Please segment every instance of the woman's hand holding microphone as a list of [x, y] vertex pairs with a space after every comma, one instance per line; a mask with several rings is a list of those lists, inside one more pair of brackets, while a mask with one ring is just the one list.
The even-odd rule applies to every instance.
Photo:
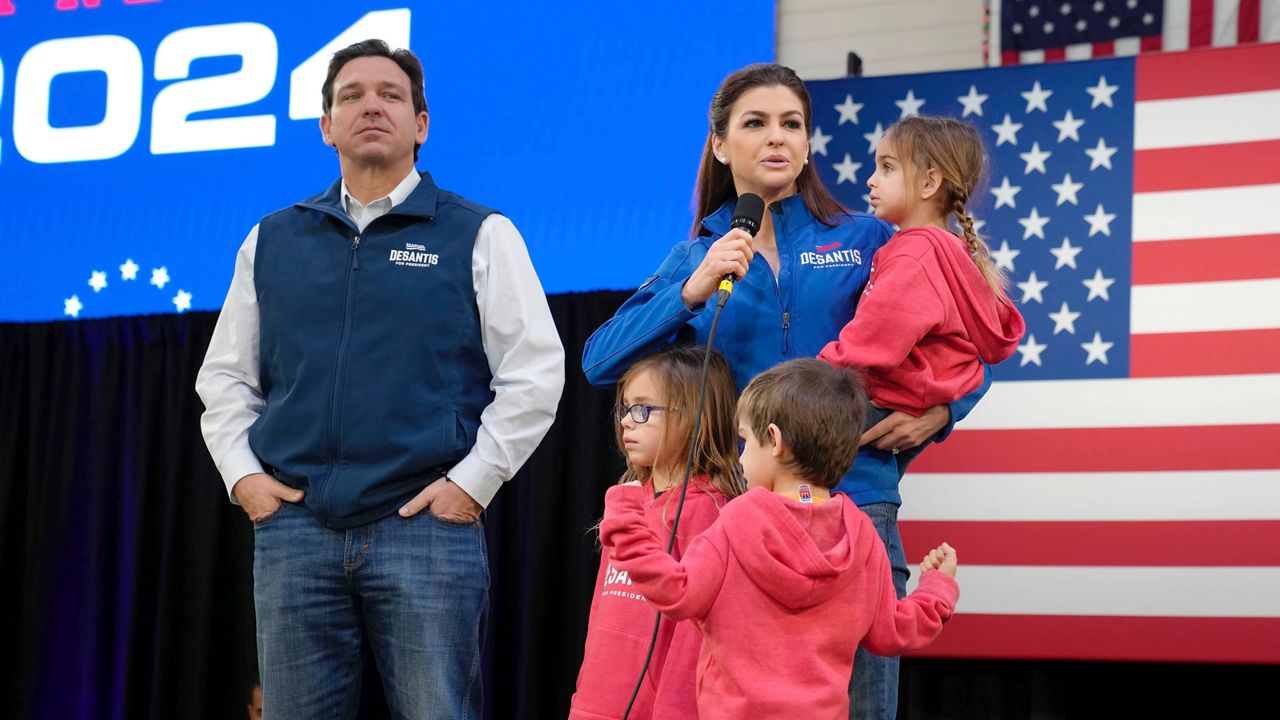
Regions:
[[725, 275], [732, 274], [740, 280], [746, 273], [754, 253], [751, 234], [741, 228], [734, 228], [713, 243], [702, 261], [682, 287], [681, 296], [685, 306], [692, 310], [704, 305], [715, 293]]

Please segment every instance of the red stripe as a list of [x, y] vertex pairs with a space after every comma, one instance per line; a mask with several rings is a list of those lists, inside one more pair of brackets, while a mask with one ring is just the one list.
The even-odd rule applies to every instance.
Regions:
[[[1280, 329], [1251, 330], [1133, 335], [1131, 341], [1131, 373], [1133, 377], [1167, 377], [1280, 373]], [[1195, 351], [1190, 348], [1214, 348], [1212, 353]]]
[[1092, 58], [1111, 57], [1115, 56], [1115, 45], [1114, 41], [1102, 41], [1093, 43], [1092, 50]]
[[1280, 424], [1187, 427], [1003, 429], [995, 430], [958, 430], [944, 442], [921, 454], [912, 464], [911, 472], [1120, 472], [1124, 471], [1268, 469], [1280, 468]]
[[1140, 37], [1140, 52], [1144, 53], [1151, 52], [1157, 52], [1162, 50], [1162, 35], [1151, 35]]
[[1268, 184], [1280, 182], [1280, 140], [1263, 141], [1227, 144], [1142, 150], [1135, 152], [1134, 193], [1192, 189], [1229, 187]]
[[1237, 30], [1237, 38], [1239, 43], [1248, 43], [1257, 42], [1259, 38], [1260, 18], [1260, 0], [1240, 0]]
[[908, 562], [915, 563], [943, 541], [955, 547], [962, 563], [972, 565], [1221, 567], [1280, 566], [1280, 520], [1246, 520], [1242, 521], [1054, 521], [1032, 522], [994, 521], [901, 521], [900, 527]]
[[1221, 281], [1276, 278], [1280, 276], [1280, 234], [1154, 241], [1133, 243], [1133, 285], [1147, 285], [1169, 283]]
[[1043, 659], [1280, 664], [1280, 618], [1124, 617], [1004, 615], [966, 614], [962, 612], [951, 619], [938, 639], [925, 649], [911, 654], [916, 657]]
[[1191, 0], [1190, 6], [1189, 29], [1189, 48], [1209, 47], [1212, 43], [1214, 12], [1214, 0]]
[[1006, 66], [1019, 64], [1020, 55], [1018, 51], [1005, 50], [1001, 52], [1001, 64]]
[[1259, 69], [1280, 67], [1280, 43], [1264, 43], [1247, 46], [1178, 53], [1164, 53], [1140, 56], [1137, 61], [1135, 98], [1140, 101], [1280, 89], [1280, 73], [1264, 71]]
[[1044, 62], [1054, 62], [1066, 60], [1066, 52], [1065, 47], [1054, 47], [1044, 49]]

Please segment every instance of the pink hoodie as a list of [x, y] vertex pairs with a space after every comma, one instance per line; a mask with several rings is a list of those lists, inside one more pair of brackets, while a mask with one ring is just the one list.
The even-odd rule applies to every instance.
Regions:
[[840, 331], [839, 338], [826, 346], [818, 356], [836, 367], [857, 367], [867, 370], [866, 384], [873, 401], [881, 407], [919, 415], [934, 406], [955, 401], [980, 386], [984, 372], [979, 358], [992, 365], [1012, 356], [1025, 330], [1024, 320], [1015, 307], [1000, 300], [982, 276], [960, 237], [937, 227], [916, 227], [898, 232], [873, 258], [870, 277], [852, 320]]
[[611, 545], [614, 565], [628, 572], [633, 585], [669, 618], [693, 618], [704, 635], [698, 670], [698, 709], [701, 720], [724, 718], [848, 718], [848, 684], [858, 643], [877, 654], [896, 655], [925, 646], [939, 634], [959, 595], [954, 579], [935, 570], [924, 574], [918, 589], [903, 601], [896, 598], [886, 552], [868, 517], [841, 494], [821, 504], [802, 504], [758, 487], [727, 505], [714, 525], [691, 543], [680, 562], [666, 555], [642, 515], [643, 490], [629, 485], [609, 489], [622, 513], [607, 515], [601, 527], [601, 540]]

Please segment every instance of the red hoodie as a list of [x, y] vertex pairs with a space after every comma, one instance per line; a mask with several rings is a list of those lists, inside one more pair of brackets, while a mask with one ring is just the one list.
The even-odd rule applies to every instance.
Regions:
[[1012, 356], [1025, 330], [1025, 322], [1015, 306], [1000, 300], [985, 280], [964, 246], [964, 241], [948, 231], [934, 227], [917, 227], [899, 231], [873, 258], [870, 277], [852, 320], [841, 331], [838, 338], [823, 349], [818, 357], [837, 367], [858, 367], [867, 370], [866, 385], [875, 404], [919, 416], [933, 406], [953, 402], [980, 386], [984, 372], [979, 358], [992, 365]]
[[[634, 588], [626, 572], [617, 568], [610, 560], [611, 543], [602, 537], [601, 560], [591, 607], [583, 660], [569, 714], [570, 720], [620, 720], [637, 681], [653, 629], [657, 610]], [[650, 666], [629, 717], [633, 720], [697, 719], [695, 691], [696, 664], [702, 642], [701, 634], [693, 624], [662, 618]], [[714, 523], [727, 501], [705, 475], [691, 479], [672, 556], [679, 559], [692, 539]], [[651, 484], [636, 489], [636, 510], [646, 528], [659, 539], [664, 552], [678, 500], [678, 487], [655, 499]], [[605, 517], [618, 515], [617, 494], [606, 493]]]
[[608, 491], [620, 513], [606, 515], [601, 527], [601, 540], [612, 545], [614, 565], [627, 571], [634, 586], [669, 618], [693, 618], [704, 635], [696, 683], [700, 719], [848, 718], [848, 684], [858, 643], [877, 654], [894, 655], [922, 647], [934, 639], [953, 610], [959, 591], [954, 579], [938, 571], [925, 572], [916, 591], [900, 602], [896, 597], [886, 552], [869, 518], [842, 494], [820, 504], [803, 504], [757, 487], [726, 506], [717, 522], [690, 544], [680, 562], [666, 555], [642, 514], [643, 489], [620, 485]]

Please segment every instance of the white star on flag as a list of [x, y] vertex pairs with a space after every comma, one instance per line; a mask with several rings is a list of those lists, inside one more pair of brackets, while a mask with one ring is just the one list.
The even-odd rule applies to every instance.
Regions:
[[850, 95], [846, 95], [845, 101], [841, 104], [836, 105], [835, 108], [840, 114], [838, 125], [843, 125], [846, 121], [854, 124], [858, 124], [858, 113], [864, 106], [863, 104], [855, 103]]
[[989, 96], [985, 94], [979, 94], [976, 90], [976, 85], [971, 85], [967, 95], [957, 97], [957, 99], [963, 106], [962, 118], [966, 117], [972, 113], [980, 117], [983, 115], [983, 103], [987, 100]]
[[107, 286], [106, 273], [102, 271], [97, 271], [95, 270], [91, 272], [91, 277], [87, 284], [97, 293]]
[[1098, 143], [1095, 147], [1084, 151], [1091, 159], [1090, 171], [1100, 166], [1107, 168], [1108, 170], [1112, 169], [1111, 157], [1117, 152], [1117, 147], [1108, 147], [1105, 143], [1105, 138], [1099, 138]]
[[881, 123], [877, 123], [873, 131], [869, 133], [864, 133], [863, 136], [869, 143], [868, 154], [874, 154], [883, 136], [884, 129]]
[[1030, 274], [1028, 281], [1015, 283], [1024, 292], [1020, 302], [1024, 304], [1033, 299], [1042, 304], [1044, 302], [1042, 293], [1044, 289], [1048, 287], [1049, 283], [1038, 279], [1034, 270]]
[[1096, 108], [1100, 105], [1104, 105], [1114, 108], [1112, 96], [1118, 89], [1118, 85], [1109, 85], [1106, 80], [1105, 76], [1100, 76], [1097, 85], [1086, 88], [1086, 92], [1092, 97], [1091, 109]]
[[1083, 249], [1083, 247], [1071, 245], [1068, 238], [1064, 237], [1061, 247], [1055, 248], [1051, 248], [1050, 251], [1057, 259], [1055, 266], [1055, 270], [1069, 265], [1072, 269], [1078, 269], [1075, 260], [1077, 256]]
[[1097, 268], [1094, 278], [1081, 281], [1083, 285], [1089, 289], [1089, 293], [1086, 301], [1091, 301], [1096, 298], [1100, 297], [1105, 301], [1109, 301], [1109, 297], [1108, 288], [1115, 283], [1115, 279], [1103, 277], [1101, 268]]
[[1085, 365], [1089, 365], [1096, 360], [1104, 364], [1108, 364], [1107, 353], [1115, 344], [1111, 342], [1105, 342], [1101, 340], [1100, 332], [1095, 332], [1092, 342], [1086, 343], [1082, 343], [1081, 347], [1087, 351], [1088, 355]]
[[1062, 182], [1063, 183], [1051, 185], [1052, 189], [1056, 192], [1058, 196], [1056, 204], [1060, 206], [1065, 202], [1069, 202], [1074, 205], [1078, 205], [1078, 200], [1077, 195], [1078, 191], [1084, 187], [1083, 183], [1073, 183], [1070, 173], [1066, 173]]
[[1038, 79], [1031, 90], [1019, 94], [1027, 101], [1027, 106], [1025, 112], [1029, 113], [1036, 109], [1047, 112], [1047, 107], [1046, 102], [1047, 98], [1053, 94], [1053, 91], [1042, 89]]
[[73, 295], [69, 298], [64, 299], [64, 314], [76, 319], [83, 306], [77, 295]]
[[1060, 311], [1047, 314], [1055, 322], [1054, 335], [1057, 335], [1060, 331], [1065, 331], [1071, 334], [1075, 334], [1075, 320], [1079, 318], [1082, 313], [1071, 311], [1067, 302], [1063, 301]]
[[1110, 224], [1116, 217], [1116, 213], [1106, 213], [1101, 203], [1099, 203], [1095, 212], [1089, 215], [1085, 215], [1084, 219], [1089, 222], [1090, 226], [1089, 237], [1092, 237], [1099, 232], [1110, 237]]
[[995, 210], [1007, 204], [1010, 208], [1016, 208], [1015, 196], [1021, 191], [1021, 186], [1012, 186], [1009, 181], [1009, 178], [1005, 175], [1000, 186], [993, 188], [990, 191], [996, 198]]
[[121, 279], [127, 281], [136, 279], [139, 266], [131, 259], [126, 259], [125, 263], [119, 266], [119, 268], [121, 275]]
[[1014, 260], [1022, 251], [1011, 249], [1009, 246], [1007, 240], [1002, 240], [1000, 248], [996, 250], [991, 251], [990, 255], [996, 263], [998, 267], [1011, 272], [1015, 271]]
[[179, 289], [172, 301], [178, 313], [184, 312], [190, 309], [192, 296], [191, 294], [181, 289]]
[[162, 267], [152, 269], [152, 274], [150, 283], [158, 288], [163, 289], [170, 279], [166, 267], [162, 266]]
[[1017, 146], [1017, 132], [1023, 127], [1022, 124], [1012, 122], [1009, 114], [1005, 114], [1002, 123], [992, 126], [992, 129], [997, 132], [997, 139], [996, 143], [997, 147], [1001, 145], [1006, 141], [1013, 145]]
[[1044, 161], [1050, 157], [1052, 153], [1042, 150], [1036, 141], [1029, 152], [1019, 154], [1026, 164], [1024, 171], [1024, 175], [1029, 174], [1032, 170], [1036, 170], [1042, 174], [1047, 172]]
[[1030, 215], [1024, 218], [1018, 219], [1018, 221], [1024, 228], [1024, 234], [1022, 239], [1025, 240], [1034, 235], [1042, 239], [1045, 239], [1043, 228], [1050, 220], [1050, 216], [1039, 216], [1037, 208], [1033, 207]]
[[834, 164], [833, 167], [838, 173], [837, 185], [846, 181], [856, 184], [857, 180], [856, 174], [862, 163], [853, 162], [850, 154], [846, 153], [841, 163]]
[[1042, 366], [1041, 355], [1047, 347], [1047, 344], [1038, 344], [1033, 333], [1027, 337], [1027, 342], [1019, 345], [1017, 349], [1021, 357], [1020, 366], [1025, 366], [1031, 362], [1038, 366]]
[[819, 126], [814, 128], [814, 131], [810, 138], [810, 144], [813, 155], [827, 156], [827, 145], [833, 136], [824, 134]]
[[923, 99], [917, 99], [914, 95], [913, 90], [909, 89], [906, 96], [903, 100], [894, 101], [901, 111], [900, 119], [912, 116], [916, 116], [920, 114], [919, 110], [926, 101]]
[[1080, 140], [1078, 131], [1080, 127], [1085, 124], [1085, 120], [1075, 118], [1069, 108], [1062, 120], [1051, 123], [1059, 130], [1058, 141], [1060, 143], [1069, 138], [1076, 141]]

